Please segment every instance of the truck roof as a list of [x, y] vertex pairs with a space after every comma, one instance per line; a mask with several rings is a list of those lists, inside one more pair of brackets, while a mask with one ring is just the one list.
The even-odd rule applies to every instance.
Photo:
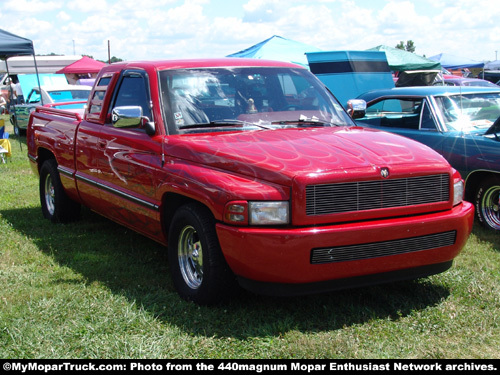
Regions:
[[210, 58], [208, 59], [193, 59], [171, 60], [145, 61], [138, 61], [114, 63], [103, 68], [103, 71], [116, 71], [117, 67], [121, 69], [143, 68], [148, 67], [158, 70], [179, 69], [217, 67], [287, 67], [305, 69], [305, 68], [299, 65], [287, 62], [269, 60], [246, 58]]

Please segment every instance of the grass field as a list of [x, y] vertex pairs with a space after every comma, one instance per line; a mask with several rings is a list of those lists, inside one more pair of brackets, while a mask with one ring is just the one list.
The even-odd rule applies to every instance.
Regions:
[[7, 164], [0, 165], [0, 358], [227, 358], [331, 358], [500, 358], [500, 236], [484, 231], [477, 227], [451, 269], [442, 274], [423, 279], [298, 298], [270, 298], [244, 293], [225, 306], [201, 307], [181, 300], [173, 289], [164, 247], [86, 210], [79, 222], [65, 225], [53, 225], [42, 217], [38, 195], [38, 181], [31, 171], [27, 160], [25, 138], [18, 139], [11, 135], [13, 156]]

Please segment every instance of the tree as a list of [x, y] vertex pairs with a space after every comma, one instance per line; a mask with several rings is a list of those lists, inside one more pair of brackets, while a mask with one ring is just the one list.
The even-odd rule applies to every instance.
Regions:
[[[111, 63], [125, 61], [122, 59], [114, 56], [110, 58], [109, 62]], [[101, 60], [95, 59], [98, 61], [105, 62], [103, 63], [108, 63], [108, 61]], [[93, 56], [89, 55], [83, 55], [86, 56], [93, 59]]]
[[396, 48], [410, 52], [415, 52], [416, 48], [413, 41], [412, 40], [408, 40], [406, 43], [406, 45], [402, 40], [397, 46], [396, 44]]

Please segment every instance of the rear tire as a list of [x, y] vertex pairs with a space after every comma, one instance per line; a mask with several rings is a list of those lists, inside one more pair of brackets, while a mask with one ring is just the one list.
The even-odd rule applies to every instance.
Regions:
[[80, 204], [70, 199], [66, 194], [62, 185], [57, 168], [57, 163], [53, 158], [44, 162], [40, 170], [39, 190], [40, 194], [40, 199], [43, 216], [53, 222], [59, 222], [63, 223], [73, 221], [79, 218], [81, 208]]
[[184, 299], [202, 305], [212, 305], [227, 299], [234, 294], [237, 289], [237, 284], [234, 275], [227, 264], [220, 248], [215, 228], [215, 221], [210, 211], [203, 206], [193, 203], [180, 207], [175, 213], [169, 231], [168, 260], [174, 285], [179, 295]]

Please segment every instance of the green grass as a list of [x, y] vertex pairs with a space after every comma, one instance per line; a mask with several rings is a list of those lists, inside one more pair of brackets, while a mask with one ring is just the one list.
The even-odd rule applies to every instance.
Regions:
[[0, 165], [0, 358], [306, 358], [500, 358], [500, 236], [475, 228], [466, 246], [449, 271], [424, 279], [297, 298], [270, 298], [244, 293], [226, 305], [214, 307], [202, 307], [180, 300], [172, 286], [165, 250], [162, 246], [84, 209], [81, 221], [65, 225], [53, 225], [42, 217], [38, 195], [38, 181], [28, 165], [25, 140], [11, 135], [13, 155], [9, 163]]

